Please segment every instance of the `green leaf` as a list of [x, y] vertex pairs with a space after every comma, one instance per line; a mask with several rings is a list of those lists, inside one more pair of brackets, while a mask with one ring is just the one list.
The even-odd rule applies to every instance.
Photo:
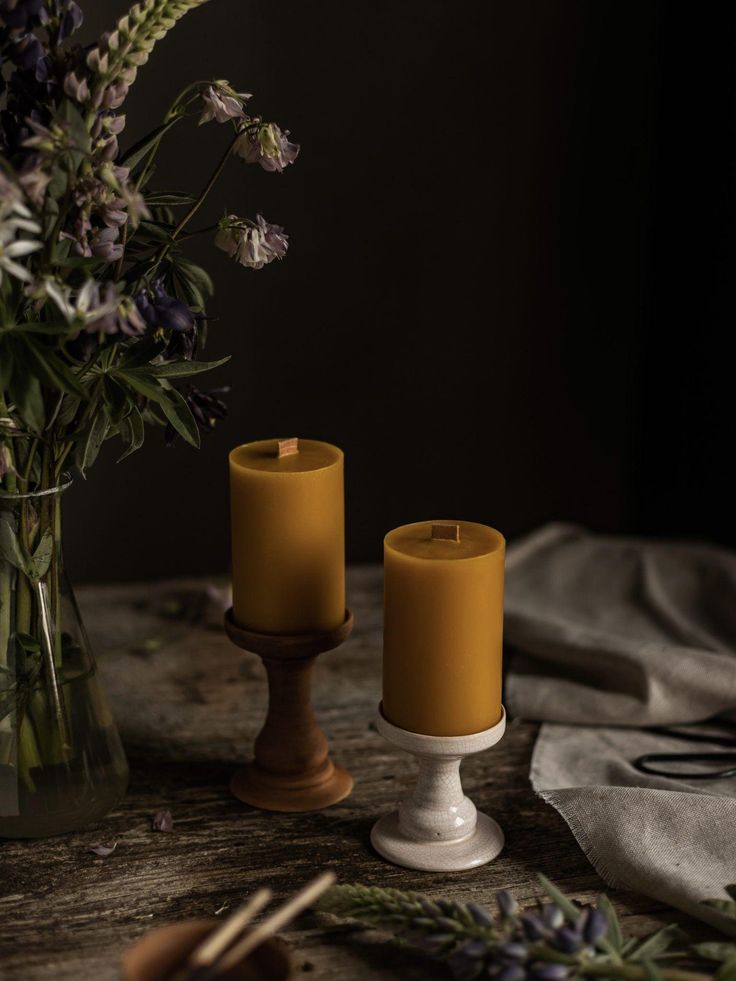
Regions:
[[120, 426], [120, 435], [127, 448], [123, 454], [118, 458], [117, 462], [121, 461], [130, 455], [141, 447], [144, 441], [145, 431], [143, 419], [139, 410], [134, 406], [130, 414], [121, 421]]
[[116, 380], [109, 375], [103, 375], [103, 396], [109, 419], [117, 425], [123, 417], [127, 415], [131, 407], [131, 399], [124, 387], [119, 384]]
[[692, 950], [704, 959], [720, 962], [725, 962], [730, 960], [736, 958], [736, 944], [723, 941], [725, 942], [704, 942], [693, 945]]
[[620, 958], [624, 944], [623, 936], [620, 922], [614, 908], [606, 894], [602, 893], [597, 898], [597, 908], [605, 915], [608, 926], [607, 934], [596, 944], [603, 949], [612, 953]]
[[725, 961], [715, 975], [715, 981], [736, 981], [736, 957], [732, 957]]
[[42, 537], [33, 555], [33, 579], [38, 580], [42, 579], [46, 574], [49, 568], [53, 552], [54, 539], [51, 529], [47, 528]]
[[131, 368], [141, 367], [160, 355], [164, 348], [166, 343], [163, 338], [151, 335], [140, 340], [130, 345], [125, 351], [119, 366], [126, 369]]
[[200, 434], [196, 422], [186, 401], [176, 389], [171, 389], [160, 403], [162, 409], [166, 417], [176, 431], [189, 443], [197, 449], [200, 445]]
[[206, 295], [212, 296], [214, 292], [214, 285], [212, 280], [208, 273], [201, 267], [179, 256], [176, 260], [177, 271], [183, 270], [191, 281]]
[[41, 646], [38, 640], [26, 633], [18, 632], [16, 635], [16, 639], [26, 655], [40, 654], [41, 650]]
[[150, 206], [181, 206], [193, 204], [197, 199], [195, 196], [189, 194], [177, 192], [155, 192], [145, 197], [146, 204]]
[[73, 372], [60, 357], [47, 347], [39, 348], [27, 335], [22, 335], [28, 355], [34, 364], [39, 376], [48, 386], [82, 398], [86, 398], [86, 391]]
[[119, 162], [133, 170], [136, 166], [153, 146], [182, 116], [178, 115], [167, 122], [159, 126], [150, 132], [125, 152]]
[[15, 325], [10, 329], [14, 334], [25, 333], [32, 333], [50, 335], [57, 335], [69, 333], [69, 326], [64, 322], [50, 322], [46, 323], [40, 322], [28, 322]]
[[12, 345], [9, 343], [3, 343], [3, 339], [0, 335], [0, 395], [8, 391], [13, 369], [13, 364]]
[[636, 961], [653, 960], [669, 949], [674, 942], [682, 941], [686, 936], [677, 924], [670, 924], [645, 939], [636, 949], [630, 959]]
[[736, 918], [736, 902], [728, 900], [714, 899], [702, 901], [702, 905], [712, 908], [731, 918]]
[[77, 460], [80, 471], [84, 474], [94, 462], [105, 439], [109, 426], [109, 421], [105, 412], [100, 410], [95, 413], [91, 426], [87, 432], [85, 441], [77, 446]]
[[650, 960], [645, 959], [641, 962], [646, 975], [647, 981], [662, 981], [662, 974]]
[[538, 877], [543, 889], [562, 911], [567, 919], [571, 922], [575, 922], [581, 911], [580, 907], [563, 894], [559, 888], [543, 875], [539, 873]]
[[156, 377], [175, 378], [185, 377], [212, 370], [226, 363], [230, 360], [230, 355], [217, 361], [205, 362], [190, 361], [170, 362], [162, 364], [152, 365], [153, 372]]
[[23, 548], [10, 521], [6, 515], [0, 515], [0, 557], [13, 566], [21, 571], [27, 576], [32, 576], [34, 571], [32, 561]]
[[124, 370], [118, 370], [114, 373], [116, 378], [121, 379], [140, 394], [157, 402], [161, 402], [164, 396], [161, 386], [149, 368], [132, 368]]
[[13, 374], [9, 387], [9, 392], [12, 399], [22, 420], [31, 431], [39, 433], [43, 430], [45, 423], [44, 404], [40, 381], [27, 366], [20, 363], [16, 352], [13, 365]]

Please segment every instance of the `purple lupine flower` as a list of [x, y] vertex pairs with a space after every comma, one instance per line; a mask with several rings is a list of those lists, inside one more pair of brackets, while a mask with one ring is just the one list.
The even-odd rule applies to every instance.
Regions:
[[98, 334], [134, 336], [140, 335], [145, 331], [146, 325], [135, 304], [129, 297], [119, 296], [115, 284], [109, 281], [100, 285], [96, 284], [91, 306], [106, 311], [99, 317], [88, 321], [83, 329], [89, 334]]
[[233, 147], [233, 153], [243, 159], [247, 163], [257, 163], [265, 170], [271, 172], [282, 172], [285, 167], [295, 161], [300, 151], [299, 145], [288, 141], [289, 130], [282, 131], [276, 123], [268, 123], [259, 126], [255, 129], [248, 129], [241, 133]]
[[81, 25], [83, 21], [83, 12], [75, 0], [67, 0], [66, 7], [60, 20], [57, 38], [57, 42], [60, 43], [66, 38], [76, 31]]
[[199, 126], [214, 119], [217, 123], [224, 123], [231, 119], [245, 118], [244, 103], [252, 97], [252, 93], [236, 93], [226, 81], [220, 81], [206, 87], [200, 94], [202, 106], [202, 113], [199, 120]]
[[0, 19], [6, 27], [12, 30], [18, 30], [25, 31], [39, 22], [39, 17], [43, 4], [43, 0], [0, 0]]
[[587, 944], [593, 945], [604, 937], [608, 930], [608, 922], [604, 913], [597, 909], [591, 908], [585, 911], [586, 915], [582, 927], [583, 936]]
[[501, 890], [496, 893], [495, 899], [501, 915], [507, 918], [514, 916], [519, 911], [519, 906], [511, 892], [507, 890]]
[[[206, 392], [199, 389], [192, 384], [188, 384], [181, 393], [185, 399], [191, 411], [200, 432], [204, 434], [211, 432], [215, 427], [217, 422], [225, 418], [227, 414], [227, 405], [218, 396], [229, 391], [228, 387], [220, 388]], [[165, 435], [166, 445], [171, 445], [175, 442], [177, 434], [169, 422], [166, 428]]]
[[182, 332], [192, 331], [195, 326], [194, 315], [184, 302], [167, 294], [160, 280], [156, 280], [150, 289], [143, 289], [134, 298], [139, 311], [150, 331], [161, 329]]
[[65, 76], [63, 82], [63, 88], [66, 95], [73, 100], [82, 104], [87, 102], [90, 97], [90, 92], [88, 82], [84, 77], [80, 78], [75, 72], [68, 72]]
[[119, 260], [123, 256], [124, 247], [119, 241], [119, 231], [118, 227], [113, 226], [95, 229], [92, 233], [90, 240], [90, 249], [92, 255], [110, 262]]
[[563, 926], [565, 920], [563, 911], [557, 905], [552, 903], [542, 905], [541, 914], [543, 922], [552, 929], [557, 929]]
[[538, 962], [532, 965], [531, 970], [533, 977], [542, 981], [566, 981], [570, 973], [570, 968], [563, 964]]

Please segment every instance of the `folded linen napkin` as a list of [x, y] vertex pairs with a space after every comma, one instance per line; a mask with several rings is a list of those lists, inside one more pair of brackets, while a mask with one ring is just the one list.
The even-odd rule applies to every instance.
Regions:
[[508, 549], [505, 634], [510, 653], [505, 701], [512, 715], [544, 721], [535, 748], [530, 775], [534, 789], [561, 813], [594, 867], [611, 886], [639, 891], [721, 926], [736, 926], [701, 900], [726, 898], [722, 889], [736, 880], [736, 778], [703, 782], [644, 775], [630, 761], [648, 752], [703, 752], [723, 750], [717, 745], [689, 743], [643, 730], [643, 726], [693, 722], [736, 712], [736, 554], [701, 544], [676, 544], [595, 536], [575, 526], [556, 524], [544, 528]]

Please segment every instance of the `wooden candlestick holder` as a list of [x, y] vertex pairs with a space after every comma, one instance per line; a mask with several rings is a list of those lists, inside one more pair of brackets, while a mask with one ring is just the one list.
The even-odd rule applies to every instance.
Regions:
[[311, 674], [317, 655], [340, 646], [350, 635], [353, 627], [353, 614], [348, 610], [342, 624], [334, 630], [297, 635], [260, 633], [237, 626], [230, 608], [225, 615], [225, 629], [230, 640], [236, 645], [261, 657], [267, 672], [269, 696], [267, 718], [255, 742], [254, 759], [231, 777], [230, 790], [240, 800], [259, 809], [283, 812], [306, 812], [324, 808], [347, 797], [353, 788], [353, 778], [343, 769], [334, 765], [328, 754], [327, 739], [315, 720], [311, 705]]
[[488, 730], [464, 736], [430, 736], [407, 731], [391, 724], [379, 709], [377, 724], [379, 732], [391, 743], [417, 757], [419, 766], [418, 778], [412, 796], [403, 802], [398, 810], [381, 818], [372, 829], [371, 840], [375, 850], [394, 864], [424, 871], [456, 871], [469, 869], [493, 860], [504, 847], [504, 835], [497, 823], [485, 814], [477, 812], [475, 805], [463, 792], [459, 770], [463, 757], [489, 749], [504, 735], [506, 718], [504, 710], [500, 721]]

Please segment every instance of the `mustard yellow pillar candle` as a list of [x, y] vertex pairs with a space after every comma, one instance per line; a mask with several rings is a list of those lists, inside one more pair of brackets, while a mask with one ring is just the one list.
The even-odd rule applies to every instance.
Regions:
[[501, 719], [502, 641], [505, 540], [497, 530], [473, 522], [422, 522], [398, 527], [387, 534], [384, 541], [385, 600], [384, 605], [383, 712], [388, 721], [407, 731], [438, 736], [468, 735], [494, 726]]
[[345, 620], [344, 499], [343, 452], [329, 443], [303, 439], [279, 440], [273, 439], [247, 443], [232, 450], [229, 457], [231, 504], [233, 595], [233, 616], [238, 625], [263, 633], [303, 633], [335, 629]]

